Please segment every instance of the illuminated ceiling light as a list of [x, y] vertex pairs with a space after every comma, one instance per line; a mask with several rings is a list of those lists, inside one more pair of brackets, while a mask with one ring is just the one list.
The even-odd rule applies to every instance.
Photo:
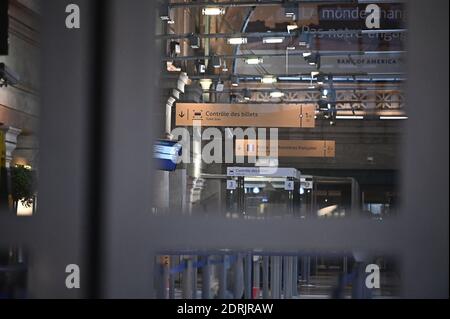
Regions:
[[289, 24], [291, 25], [287, 25], [287, 32], [290, 33], [290, 32], [299, 28], [297, 24]]
[[406, 116], [380, 116], [380, 120], [406, 120], [409, 118]]
[[284, 37], [266, 37], [268, 38], [263, 38], [263, 43], [268, 44], [276, 44], [283, 43], [285, 39]]
[[234, 87], [238, 87], [239, 85], [239, 77], [236, 75], [232, 75], [231, 78], [231, 85]]
[[322, 92], [322, 97], [323, 99], [327, 99], [328, 95], [328, 93], [329, 93], [327, 89], [323, 89]]
[[273, 98], [282, 98], [285, 94], [283, 92], [279, 91], [272, 91], [274, 92], [270, 92], [270, 96]]
[[312, 71], [311, 74], [312, 79], [313, 78], [320, 74], [320, 72], [316, 71]]
[[302, 55], [304, 58], [311, 56], [313, 54], [310, 52], [303, 52]]
[[347, 120], [363, 120], [364, 118], [364, 116], [350, 115], [352, 116], [336, 116], [336, 119]]
[[205, 91], [209, 90], [213, 82], [212, 79], [202, 79], [199, 81], [201, 86], [204, 91]]
[[225, 13], [225, 9], [220, 7], [207, 7], [202, 9], [202, 14], [206, 16], [213, 16], [224, 15]]
[[240, 37], [236, 37], [232, 38], [228, 38], [227, 41], [228, 44], [235, 45], [246, 44], [248, 40], [246, 39], [248, 38]]
[[253, 65], [255, 65], [263, 63], [263, 59], [258, 57], [251, 57], [253, 58], [249, 58], [245, 59], [246, 64]]
[[273, 84], [277, 82], [277, 78], [274, 76], [273, 76], [269, 75], [271, 76], [266, 76], [262, 77], [261, 82], [265, 84]]

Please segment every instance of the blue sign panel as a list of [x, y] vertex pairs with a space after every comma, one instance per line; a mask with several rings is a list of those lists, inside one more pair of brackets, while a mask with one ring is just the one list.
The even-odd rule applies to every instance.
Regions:
[[172, 171], [176, 170], [177, 162], [180, 157], [182, 153], [182, 147], [177, 141], [161, 140], [156, 140], [154, 147], [154, 157], [156, 161], [157, 169], [165, 171]]

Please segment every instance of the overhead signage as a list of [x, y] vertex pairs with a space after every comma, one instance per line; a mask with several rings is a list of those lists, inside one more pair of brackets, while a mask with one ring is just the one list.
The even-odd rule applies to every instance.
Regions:
[[384, 29], [399, 29], [403, 27], [407, 18], [404, 4], [400, 3], [386, 3], [388, 4], [377, 3], [376, 5], [368, 3], [363, 3], [359, 4], [327, 4], [318, 6], [318, 10], [319, 26], [326, 30], [333, 30], [337, 28], [362, 29], [369, 29], [373, 28]]
[[291, 177], [300, 180], [301, 175], [300, 171], [299, 171], [294, 168], [289, 168], [259, 167], [227, 167], [227, 177], [253, 177], [257, 176], [272, 177]]
[[237, 182], [234, 180], [227, 180], [227, 190], [236, 190], [237, 188]]
[[315, 128], [315, 112], [316, 108], [315, 104], [209, 104], [187, 103], [176, 103], [176, 126], [193, 126], [195, 121], [199, 121], [200, 126], [225, 127], [248, 127], [271, 128]]
[[[278, 157], [308, 157], [331, 158], [335, 157], [335, 141], [327, 140], [278, 140]], [[276, 154], [275, 149], [270, 149], [277, 146], [270, 144], [270, 141], [266, 141], [265, 145], [260, 143], [256, 140], [242, 140], [236, 140], [236, 144], [235, 148], [236, 156], [255, 156], [264, 157], [265, 155]], [[265, 146], [265, 150], [260, 148]]]
[[285, 181], [284, 190], [289, 191], [293, 191], [295, 186], [294, 181]]

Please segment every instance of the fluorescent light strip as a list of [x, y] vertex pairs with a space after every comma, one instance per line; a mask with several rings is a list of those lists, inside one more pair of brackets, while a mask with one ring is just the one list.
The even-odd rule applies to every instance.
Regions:
[[263, 63], [263, 59], [261, 58], [256, 57], [254, 58], [248, 58], [245, 60], [246, 64], [252, 65], [256, 65], [262, 63]]
[[264, 76], [261, 80], [262, 83], [267, 84], [272, 84], [277, 82], [277, 78], [273, 76]]
[[275, 92], [271, 92], [270, 95], [273, 98], [280, 98], [284, 96], [284, 93], [279, 91], [273, 91]]
[[380, 120], [407, 120], [408, 118], [409, 117], [403, 116], [380, 116]]
[[276, 44], [283, 43], [285, 39], [284, 37], [266, 37], [268, 38], [263, 38], [263, 43], [268, 44]]
[[336, 119], [347, 120], [363, 120], [364, 118], [364, 116], [336, 116]]
[[228, 38], [227, 41], [228, 44], [236, 45], [245, 44], [247, 43], [247, 38], [235, 37], [237, 38]]
[[203, 8], [202, 13], [203, 15], [210, 16], [224, 15], [225, 14], [225, 10], [224, 8], [216, 7], [206, 7], [208, 8]]

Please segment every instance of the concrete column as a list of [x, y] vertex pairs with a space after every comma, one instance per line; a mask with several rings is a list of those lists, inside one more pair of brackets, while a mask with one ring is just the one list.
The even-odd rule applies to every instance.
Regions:
[[169, 183], [169, 172], [154, 170], [154, 176], [153, 182], [156, 187], [153, 187], [154, 195], [154, 203], [155, 209], [158, 214], [167, 212], [170, 206], [169, 203], [169, 196], [170, 192]]
[[21, 134], [22, 130], [17, 128], [11, 127], [5, 127], [0, 129], [4, 132], [5, 142], [5, 164], [6, 168], [9, 168], [12, 162], [13, 156], [12, 152], [16, 149], [18, 136]]
[[187, 209], [187, 169], [178, 169], [175, 171], [169, 173], [169, 179], [170, 195], [168, 199], [169, 201], [170, 211], [176, 213], [184, 213]]

